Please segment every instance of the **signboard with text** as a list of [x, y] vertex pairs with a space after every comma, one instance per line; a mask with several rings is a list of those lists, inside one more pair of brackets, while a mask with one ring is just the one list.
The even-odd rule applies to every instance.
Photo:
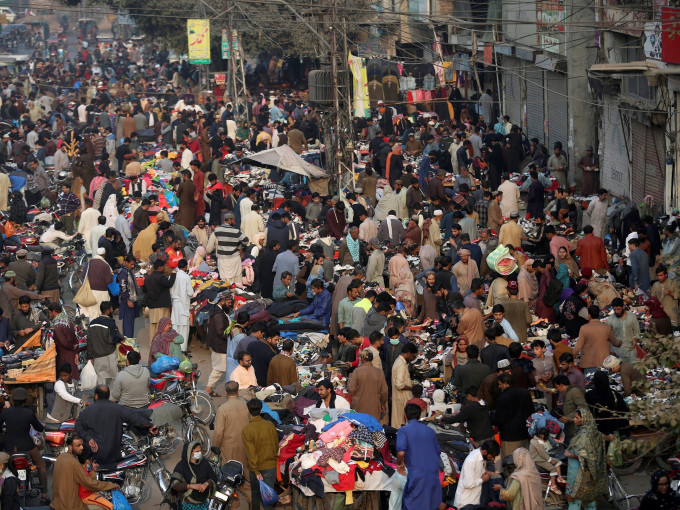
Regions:
[[187, 26], [189, 63], [194, 64], [210, 64], [211, 60], [210, 55], [210, 25], [208, 19], [187, 19]]

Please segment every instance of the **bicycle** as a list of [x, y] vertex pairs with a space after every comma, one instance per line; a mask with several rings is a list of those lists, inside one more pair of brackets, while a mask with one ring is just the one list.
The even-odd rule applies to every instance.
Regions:
[[618, 510], [632, 510], [635, 508], [639, 507], [641, 497], [637, 495], [629, 495], [624, 488], [620, 480], [614, 471], [610, 467], [608, 470], [608, 478], [609, 500]]

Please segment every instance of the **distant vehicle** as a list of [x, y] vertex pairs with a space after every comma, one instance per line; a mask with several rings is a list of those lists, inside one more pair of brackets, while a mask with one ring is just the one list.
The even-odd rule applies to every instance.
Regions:
[[0, 15], [4, 15], [7, 21], [7, 22], [11, 24], [15, 22], [17, 16], [15, 12], [9, 7], [5, 6], [0, 6]]
[[43, 35], [43, 39], [45, 40], [49, 39], [50, 31], [49, 27], [49, 23], [45, 21], [28, 21], [23, 23], [30, 27], [34, 30], [42, 29]]
[[21, 68], [29, 61], [31, 55], [8, 54], [4, 54], [0, 53], [0, 68], [6, 67], [8, 72], [16, 75]]

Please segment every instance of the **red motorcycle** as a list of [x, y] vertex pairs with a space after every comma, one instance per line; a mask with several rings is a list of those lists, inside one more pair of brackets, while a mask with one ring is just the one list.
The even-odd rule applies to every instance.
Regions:
[[43, 457], [49, 462], [55, 462], [57, 457], [62, 453], [67, 452], [66, 440], [74, 433], [75, 427], [75, 418], [61, 423], [44, 423], [44, 444]]
[[169, 370], [162, 373], [157, 377], [151, 377], [149, 384], [151, 401], [163, 401], [167, 400], [174, 403], [189, 400], [191, 403], [192, 410], [197, 420], [206, 425], [210, 425], [213, 421], [216, 413], [212, 398], [206, 392], [197, 389], [197, 381], [202, 373], [197, 368], [197, 364], [192, 364], [192, 371], [189, 373], [178, 370]]
[[18, 491], [21, 507], [25, 508], [28, 501], [38, 497], [41, 493], [41, 488], [39, 483], [37, 470], [29, 453], [25, 452], [18, 452], [11, 454], [10, 463], [14, 467], [18, 481]]

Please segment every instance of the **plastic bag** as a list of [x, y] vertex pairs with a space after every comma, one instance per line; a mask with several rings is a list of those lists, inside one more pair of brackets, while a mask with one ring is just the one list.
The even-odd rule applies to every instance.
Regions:
[[112, 282], [107, 285], [110, 294], [114, 297], [118, 296], [120, 293], [120, 285], [117, 280], [117, 274], [114, 273]]
[[125, 497], [121, 492], [117, 490], [113, 490], [111, 493], [112, 497], [113, 510], [132, 510], [131, 506]]
[[261, 479], [259, 482], [260, 493], [261, 499], [263, 506], [273, 506], [280, 500], [275, 490], [267, 484]]
[[611, 441], [607, 449], [607, 463], [612, 466], [616, 467], [620, 466], [623, 462], [622, 451], [622, 446], [620, 438], [617, 436], [615, 436], [615, 440]]
[[86, 391], [95, 388], [97, 381], [97, 375], [91, 359], [87, 363], [80, 374], [80, 387], [81, 391]]
[[170, 356], [164, 355], [159, 358], [151, 365], [151, 369], [154, 373], [159, 374], [165, 371], [177, 369], [179, 367], [180, 361], [178, 358]]

